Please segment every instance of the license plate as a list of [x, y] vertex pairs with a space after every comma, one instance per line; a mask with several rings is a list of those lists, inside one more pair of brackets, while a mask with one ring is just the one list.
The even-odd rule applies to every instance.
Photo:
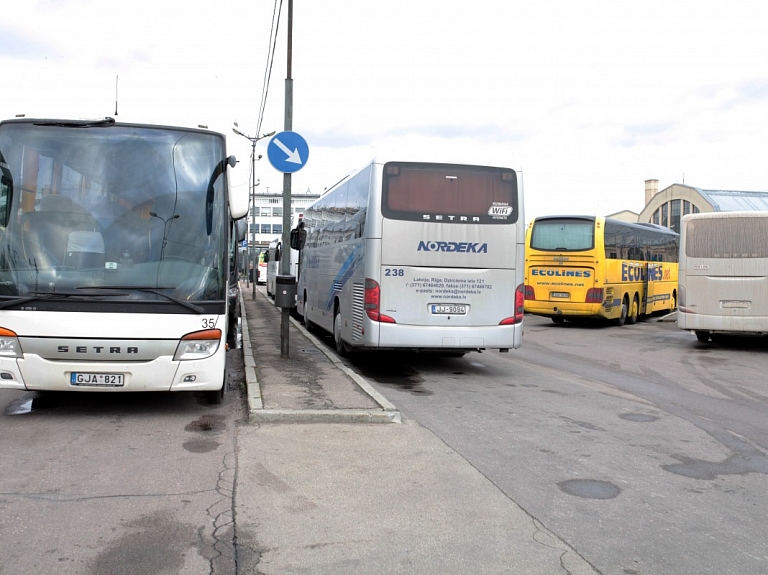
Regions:
[[750, 306], [751, 301], [738, 300], [721, 300], [721, 308], [727, 308], [748, 309]]
[[98, 373], [72, 372], [70, 382], [74, 386], [88, 386], [111, 387], [120, 387], [124, 385], [124, 374]]
[[431, 307], [431, 314], [442, 315], [444, 314], [449, 315], [466, 315], [468, 306], [464, 305], [444, 305], [433, 304]]
[[570, 297], [570, 294], [566, 292], [551, 292], [551, 297], [554, 298], [561, 298], [566, 299]]

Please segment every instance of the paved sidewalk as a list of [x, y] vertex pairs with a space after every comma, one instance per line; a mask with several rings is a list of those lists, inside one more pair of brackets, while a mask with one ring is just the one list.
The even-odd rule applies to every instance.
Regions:
[[234, 497], [238, 548], [238, 572], [266, 575], [306, 574], [321, 575], [409, 574], [434, 575], [467, 574], [582, 575], [598, 573], [582, 556], [519, 506], [449, 446], [417, 422], [404, 417], [369, 384], [346, 367], [323, 345], [292, 321], [289, 333], [290, 358], [280, 358], [280, 312], [259, 288], [254, 296], [243, 288], [243, 348], [248, 375], [250, 423], [239, 430], [237, 438], [238, 463]]
[[400, 414], [395, 407], [358, 375], [344, 365], [336, 355], [309, 333], [294, 319], [290, 317], [288, 358], [281, 357], [281, 310], [258, 288], [254, 299], [251, 290], [242, 289], [242, 338], [250, 418], [251, 422], [348, 422], [387, 423], [400, 421]]

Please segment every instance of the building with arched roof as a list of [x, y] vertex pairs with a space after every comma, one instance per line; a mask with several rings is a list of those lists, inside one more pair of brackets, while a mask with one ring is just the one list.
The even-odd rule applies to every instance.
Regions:
[[731, 191], [725, 190], [706, 190], [684, 184], [674, 184], [658, 192], [658, 180], [645, 180], [645, 207], [638, 216], [637, 221], [658, 224], [669, 228], [676, 232], [680, 233], [680, 222], [683, 215], [690, 213], [708, 212], [749, 211], [768, 211], [768, 192]]

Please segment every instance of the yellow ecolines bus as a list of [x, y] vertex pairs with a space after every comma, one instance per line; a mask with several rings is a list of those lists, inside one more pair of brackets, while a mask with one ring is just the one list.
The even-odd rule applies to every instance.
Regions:
[[679, 235], [667, 228], [653, 224], [626, 222], [597, 216], [548, 216], [537, 218], [529, 224], [526, 235], [525, 270], [525, 312], [550, 318], [556, 323], [571, 320], [604, 318], [620, 326], [635, 323], [639, 316], [657, 312], [674, 310], [677, 305]]

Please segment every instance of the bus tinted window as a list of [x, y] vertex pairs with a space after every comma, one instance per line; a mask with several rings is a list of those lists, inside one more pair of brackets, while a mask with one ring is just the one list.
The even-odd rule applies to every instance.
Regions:
[[768, 258], [768, 244], [765, 239], [768, 235], [768, 218], [760, 217], [744, 217], [740, 218], [700, 219], [687, 221], [686, 256], [704, 258]]
[[594, 246], [594, 221], [581, 219], [564, 219], [550, 219], [538, 221], [534, 224], [531, 237], [530, 247], [537, 250], [575, 251], [591, 250]]
[[423, 221], [444, 221], [450, 223], [510, 224], [516, 222], [518, 217], [516, 173], [512, 170], [486, 167], [389, 162], [385, 165], [383, 177], [383, 196], [382, 211], [386, 218]]

